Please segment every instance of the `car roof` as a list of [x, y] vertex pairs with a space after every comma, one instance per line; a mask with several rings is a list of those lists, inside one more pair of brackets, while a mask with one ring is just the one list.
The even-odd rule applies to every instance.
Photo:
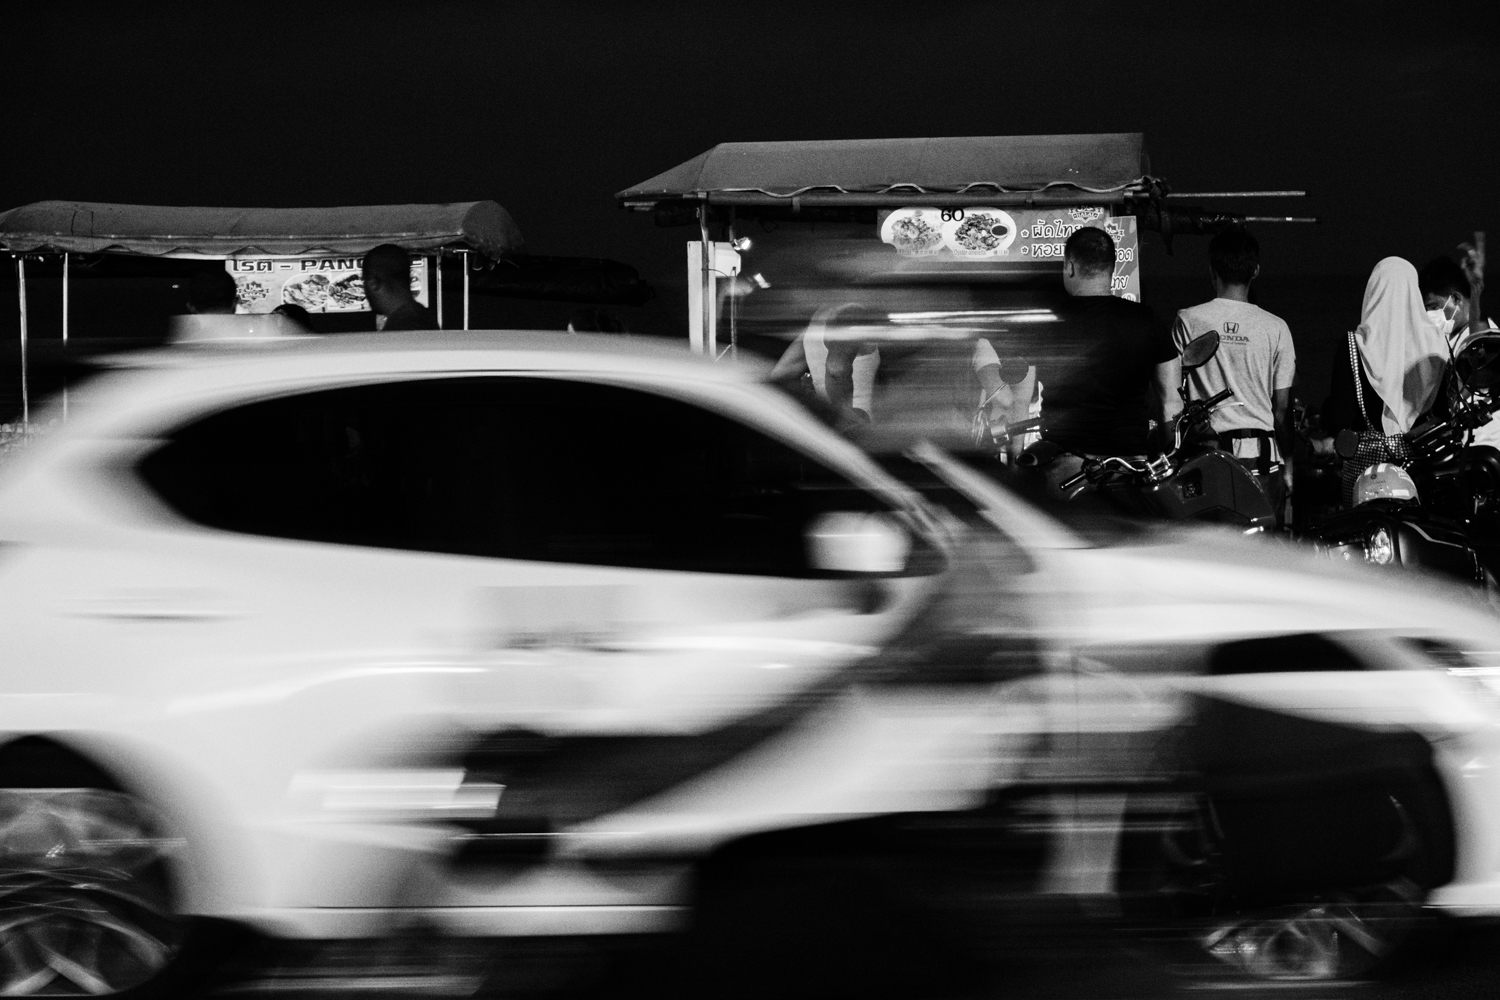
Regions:
[[565, 373], [581, 377], [672, 382], [755, 390], [770, 367], [764, 362], [713, 361], [688, 351], [685, 341], [551, 331], [412, 331], [276, 338], [247, 341], [207, 341], [97, 358], [106, 371], [72, 391], [68, 419], [64, 422], [55, 397], [35, 420], [44, 425], [57, 425], [55, 436], [73, 438], [130, 436], [187, 413], [271, 392], [277, 393], [341, 381], [500, 372]]
[[112, 368], [148, 369], [297, 368], [330, 372], [349, 366], [362, 370], [410, 371], [476, 369], [498, 366], [510, 369], [652, 372], [719, 382], [758, 381], [767, 367], [762, 363], [716, 363], [687, 351], [685, 342], [642, 337], [527, 330], [468, 330], [464, 331], [411, 331], [343, 334], [251, 341], [208, 341], [100, 357], [99, 363]]

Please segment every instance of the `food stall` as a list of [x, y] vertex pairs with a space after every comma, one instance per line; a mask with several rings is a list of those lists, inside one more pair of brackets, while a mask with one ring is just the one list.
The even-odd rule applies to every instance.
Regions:
[[[741, 300], [748, 302], [773, 283], [755, 257], [762, 243], [785, 258], [801, 257], [798, 283], [859, 285], [866, 301], [910, 300], [913, 287], [993, 285], [1060, 278], [1064, 242], [1077, 227], [1095, 226], [1112, 233], [1117, 249], [1114, 294], [1140, 298], [1139, 240], [1142, 230], [1160, 231], [1170, 250], [1173, 235], [1211, 232], [1247, 218], [1168, 203], [1176, 197], [1150, 170], [1140, 133], [724, 143], [615, 195], [622, 208], [652, 214], [658, 226], [696, 225], [698, 238], [688, 242], [689, 339], [693, 350], [717, 357], [740, 346]], [[991, 309], [976, 308], [971, 295], [966, 307], [905, 311], [952, 314], [971, 322]], [[1190, 197], [1296, 195], [1302, 192], [1207, 193]], [[902, 295], [877, 295], [876, 286], [904, 288]], [[939, 305], [952, 305], [956, 296], [934, 298]]]
[[69, 266], [78, 255], [114, 254], [175, 259], [221, 260], [238, 285], [237, 312], [267, 313], [284, 303], [301, 306], [313, 314], [368, 311], [359, 277], [363, 253], [382, 243], [398, 244], [415, 255], [412, 290], [424, 305], [433, 305], [440, 327], [445, 319], [442, 261], [454, 258], [463, 261], [462, 326], [469, 328], [471, 272], [522, 247], [521, 231], [503, 207], [492, 201], [421, 205], [395, 205], [289, 209], [144, 206], [46, 200], [0, 213], [0, 249], [11, 254], [16, 263], [21, 339], [22, 421], [29, 423], [28, 322], [26, 260], [53, 255], [62, 259], [62, 340], [68, 341]]

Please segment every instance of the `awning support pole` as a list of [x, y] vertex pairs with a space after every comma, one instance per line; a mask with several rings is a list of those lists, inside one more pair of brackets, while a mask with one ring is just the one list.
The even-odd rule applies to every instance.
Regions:
[[18, 293], [20, 320], [21, 391], [22, 397], [22, 421], [24, 430], [29, 430], [29, 394], [27, 294], [24, 256], [17, 257]]
[[464, 270], [463, 315], [463, 329], [467, 331], [470, 327], [470, 254], [469, 250], [463, 250], [462, 257]]
[[713, 247], [710, 241], [709, 224], [709, 207], [706, 200], [700, 203], [699, 213], [701, 269], [701, 300], [703, 351], [710, 359], [717, 360], [717, 348], [716, 339], [713, 335], [713, 322], [716, 303], [714, 301], [714, 280], [712, 268]]
[[63, 417], [65, 423], [68, 417], [68, 395], [67, 372], [69, 332], [69, 272], [70, 256], [69, 252], [64, 252], [62, 260], [62, 339], [64, 350], [64, 377], [62, 401]]
[[[737, 360], [737, 312], [738, 290], [737, 281], [738, 267], [729, 273], [729, 316], [730, 344], [726, 351], [730, 357]], [[727, 237], [730, 247], [736, 246], [735, 217], [735, 210], [731, 206]]]
[[435, 258], [436, 284], [436, 321], [438, 330], [444, 329], [443, 303], [443, 283], [442, 250], [438, 249]]

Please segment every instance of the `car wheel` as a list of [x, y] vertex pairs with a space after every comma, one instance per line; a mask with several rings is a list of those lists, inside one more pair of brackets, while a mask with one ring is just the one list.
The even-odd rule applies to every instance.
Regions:
[[1150, 909], [1154, 922], [1164, 919], [1171, 936], [1181, 943], [1184, 930], [1194, 952], [1211, 960], [1207, 968], [1191, 961], [1184, 967], [1194, 973], [1229, 970], [1262, 979], [1284, 981], [1344, 980], [1368, 974], [1393, 955], [1421, 921], [1429, 861], [1423, 832], [1397, 794], [1380, 795], [1388, 802], [1392, 825], [1398, 829], [1381, 861], [1385, 873], [1380, 880], [1307, 891], [1266, 894], [1248, 890], [1244, 879], [1230, 876], [1222, 825], [1211, 800], [1203, 796], [1173, 819], [1149, 849], [1148, 876], [1135, 884], [1157, 902]]
[[159, 813], [142, 800], [123, 791], [92, 787], [0, 787], [0, 996], [141, 994], [161, 985], [183, 951], [190, 927], [176, 912], [168, 860], [182, 845]]
[[1261, 912], [1222, 918], [1199, 940], [1206, 953], [1230, 966], [1258, 978], [1285, 981], [1348, 979], [1366, 974], [1392, 955], [1417, 923], [1420, 915], [1420, 898], [1413, 885], [1363, 894], [1336, 894], [1306, 903]]

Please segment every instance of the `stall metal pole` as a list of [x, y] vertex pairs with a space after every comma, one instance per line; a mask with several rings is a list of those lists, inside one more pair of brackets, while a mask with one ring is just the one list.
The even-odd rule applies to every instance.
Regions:
[[717, 360], [717, 344], [713, 329], [716, 307], [714, 300], [714, 278], [712, 268], [714, 248], [710, 242], [708, 204], [706, 200], [700, 203], [699, 215], [700, 231], [702, 335], [705, 353], [711, 360]]
[[68, 252], [64, 252], [62, 260], [62, 337], [64, 361], [64, 378], [62, 399], [63, 419], [66, 423], [68, 416], [68, 395], [67, 370], [69, 331], [69, 270], [70, 256]]
[[[737, 276], [740, 268], [736, 267], [729, 275], [729, 322], [730, 344], [726, 351], [732, 359], [737, 360], [737, 309], [738, 293]], [[735, 209], [731, 207], [727, 235], [729, 246], [733, 249], [737, 243], [735, 228]]]
[[444, 329], [443, 304], [443, 284], [442, 251], [440, 248], [435, 255], [436, 287], [436, 323], [439, 330]]
[[28, 359], [28, 324], [25, 261], [24, 255], [17, 258], [18, 294], [20, 326], [21, 390], [22, 398], [22, 415], [23, 431], [29, 430], [29, 382]]
[[470, 254], [469, 250], [463, 250], [462, 257], [464, 270], [463, 295], [463, 329], [467, 331], [470, 327]]

